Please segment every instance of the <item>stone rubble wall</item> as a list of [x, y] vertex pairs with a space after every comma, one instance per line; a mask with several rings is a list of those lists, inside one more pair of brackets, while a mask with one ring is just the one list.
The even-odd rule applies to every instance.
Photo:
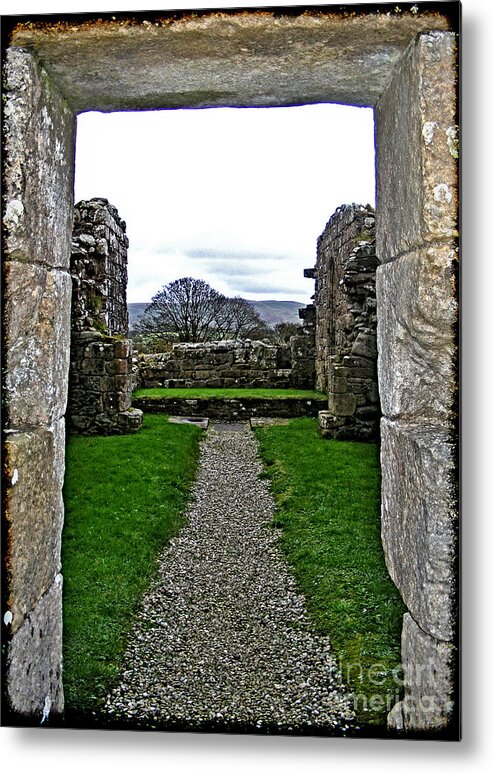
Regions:
[[258, 388], [313, 388], [313, 361], [307, 352], [309, 335], [292, 337], [289, 345], [275, 345], [263, 341], [241, 340], [230, 340], [202, 343], [175, 343], [171, 352], [155, 354], [143, 354], [139, 356], [139, 386], [144, 388], [161, 387], [169, 388], [184, 387], [226, 388], [231, 387]]
[[128, 315], [126, 298], [127, 280], [127, 251], [129, 243], [126, 233], [126, 224], [119, 216], [118, 211], [105, 198], [94, 198], [88, 201], [81, 201], [74, 207], [74, 225], [72, 237], [71, 269], [73, 280], [72, 309], [72, 331], [95, 329], [110, 335], [128, 335]]
[[70, 431], [83, 434], [118, 434], [139, 431], [142, 421], [142, 411], [131, 408], [132, 392], [134, 387], [132, 342], [128, 337], [128, 314], [126, 300], [128, 239], [125, 233], [126, 227], [115, 208], [106, 199], [96, 198], [89, 201], [81, 201], [75, 207], [71, 262], [73, 294], [71, 326], [72, 330], [69, 386], [68, 425]]
[[318, 240], [316, 267], [305, 271], [305, 276], [315, 278], [315, 383], [317, 390], [328, 393], [328, 409], [319, 415], [319, 429], [323, 436], [335, 438], [368, 440], [377, 438], [380, 413], [377, 374], [375, 271], [379, 263], [375, 253], [375, 212], [372, 207], [352, 204], [339, 207], [330, 219]]
[[132, 408], [132, 347], [131, 340], [105, 336], [97, 331], [78, 332], [72, 339], [70, 379], [70, 398], [69, 429], [73, 432], [90, 435], [113, 434], [121, 434], [139, 431], [142, 421], [142, 411]]
[[295, 388], [308, 388], [313, 389], [315, 384], [315, 333], [316, 313], [314, 305], [310, 305], [299, 309], [298, 315], [302, 321], [302, 327], [300, 333], [291, 337], [289, 342], [291, 361], [291, 386]]

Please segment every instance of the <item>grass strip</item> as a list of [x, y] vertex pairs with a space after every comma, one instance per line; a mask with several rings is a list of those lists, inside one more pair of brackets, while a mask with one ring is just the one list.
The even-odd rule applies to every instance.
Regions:
[[326, 394], [313, 390], [291, 389], [257, 388], [146, 388], [136, 390], [133, 394], [134, 399], [145, 398], [160, 398], [164, 397], [171, 398], [198, 399], [202, 398], [213, 399], [235, 398], [248, 399], [286, 399], [290, 398], [301, 399], [316, 399], [327, 400]]
[[165, 415], [146, 415], [140, 432], [134, 435], [99, 437], [70, 436], [67, 446], [67, 463], [64, 489], [65, 517], [62, 547], [64, 623], [64, 685], [67, 716], [83, 716], [96, 711], [117, 675], [126, 635], [129, 630], [137, 604], [149, 581], [159, 551], [184, 522], [183, 514], [197, 465], [200, 430], [192, 425], [170, 425]]
[[277, 505], [276, 519], [273, 525], [282, 529], [282, 545], [300, 588], [306, 598], [309, 613], [318, 631], [329, 636], [344, 680], [355, 696], [354, 705], [360, 725], [385, 726], [387, 712], [400, 696], [400, 634], [404, 607], [386, 569], [380, 537], [380, 481], [378, 447], [374, 444], [325, 440], [317, 432], [315, 418], [292, 419], [289, 425], [256, 429], [267, 476], [272, 480], [272, 489]]

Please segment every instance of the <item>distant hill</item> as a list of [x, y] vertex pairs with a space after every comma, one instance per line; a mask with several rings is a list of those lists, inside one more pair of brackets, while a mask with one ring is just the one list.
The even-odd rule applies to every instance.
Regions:
[[[280, 322], [299, 323], [301, 322], [298, 315], [299, 308], [305, 308], [306, 304], [294, 301], [282, 301], [268, 300], [266, 301], [249, 301], [254, 307], [260, 316], [269, 326], [273, 326]], [[129, 319], [129, 329], [133, 329], [149, 304], [147, 303], [128, 303]]]
[[260, 316], [269, 326], [273, 326], [281, 322], [296, 323], [302, 323], [298, 315], [298, 309], [306, 307], [306, 304], [294, 301], [282, 301], [268, 300], [266, 301], [250, 301]]
[[132, 330], [137, 323], [147, 307], [150, 303], [128, 303], [129, 323], [129, 328]]

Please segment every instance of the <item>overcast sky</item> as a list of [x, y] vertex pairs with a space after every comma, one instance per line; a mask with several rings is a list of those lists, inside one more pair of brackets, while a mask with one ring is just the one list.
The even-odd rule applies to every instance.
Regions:
[[109, 199], [126, 222], [130, 244], [128, 302], [147, 302], [165, 284], [184, 275], [201, 278], [226, 295], [240, 295], [249, 299], [295, 300], [308, 303], [313, 292], [313, 280], [303, 279], [303, 269], [315, 264], [317, 238], [331, 214], [341, 203], [374, 203], [374, 163], [373, 110], [325, 104], [291, 108], [175, 110], [129, 113], [86, 113], [78, 116], [75, 200], [100, 196]]

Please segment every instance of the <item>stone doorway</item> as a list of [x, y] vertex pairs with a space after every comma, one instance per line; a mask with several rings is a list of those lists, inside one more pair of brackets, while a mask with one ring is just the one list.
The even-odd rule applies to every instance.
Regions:
[[37, 724], [43, 716], [63, 712], [61, 657], [61, 589], [60, 542], [63, 519], [64, 419], [67, 398], [71, 282], [68, 270], [72, 229], [75, 117], [79, 112], [217, 106], [266, 106], [331, 102], [374, 107], [376, 120], [378, 216], [377, 253], [383, 264], [378, 270], [379, 382], [382, 405], [382, 536], [390, 571], [409, 611], [404, 617], [402, 651], [407, 686], [404, 701], [392, 710], [391, 724], [408, 732], [433, 731], [450, 725], [455, 688], [457, 499], [455, 485], [457, 192], [456, 61], [457, 3], [436, 3], [431, 10], [366, 6], [348, 15], [338, 6], [321, 8], [120, 15], [115, 18], [11, 19], [3, 26], [6, 38], [4, 132], [5, 252], [5, 493], [8, 537], [6, 566], [8, 586], [4, 619], [7, 701], [14, 715]]

